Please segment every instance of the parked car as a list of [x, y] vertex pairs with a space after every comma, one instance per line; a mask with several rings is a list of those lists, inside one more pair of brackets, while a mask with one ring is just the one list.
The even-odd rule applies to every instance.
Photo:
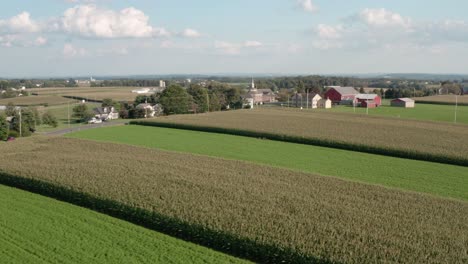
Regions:
[[87, 124], [98, 124], [102, 123], [102, 120], [101, 119], [93, 118], [87, 122], [89, 123]]
[[15, 139], [15, 137], [8, 137], [6, 141], [8, 142], [16, 140]]

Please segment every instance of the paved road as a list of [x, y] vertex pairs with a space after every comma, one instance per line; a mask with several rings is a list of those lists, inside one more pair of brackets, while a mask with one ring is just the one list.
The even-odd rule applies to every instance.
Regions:
[[124, 125], [127, 122], [124, 120], [120, 120], [118, 121], [110, 122], [106, 122], [99, 124], [91, 124], [74, 127], [55, 131], [43, 133], [44, 135], [57, 136], [63, 135], [69, 133], [79, 131], [91, 129], [103, 127], [116, 126]]

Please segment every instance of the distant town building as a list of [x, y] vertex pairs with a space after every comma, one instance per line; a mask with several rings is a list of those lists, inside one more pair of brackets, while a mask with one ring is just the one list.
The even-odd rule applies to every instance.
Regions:
[[359, 94], [353, 87], [330, 86], [329, 86], [324, 87], [328, 89], [324, 95], [324, 98], [328, 98], [329, 99], [335, 104], [339, 104], [343, 101], [347, 101], [351, 100], [351, 104], [354, 100], [355, 96]]
[[248, 100], [252, 99], [254, 105], [257, 105], [267, 103], [276, 102], [276, 96], [274, 92], [270, 89], [258, 89], [256, 88], [254, 80], [252, 78], [252, 82], [249, 88], [249, 89], [248, 93], [244, 96], [244, 100], [250, 101]]
[[391, 106], [396, 107], [413, 108], [415, 107], [415, 102], [413, 99], [407, 98], [399, 98], [391, 101]]
[[162, 80], [160, 80], [159, 84], [160, 82], [159, 87], [162, 88], [166, 88], [166, 82]]

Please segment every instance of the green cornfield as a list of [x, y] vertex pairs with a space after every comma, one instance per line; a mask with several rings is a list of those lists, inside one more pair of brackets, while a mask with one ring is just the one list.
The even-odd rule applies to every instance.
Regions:
[[122, 217], [126, 217], [170, 234], [215, 248], [259, 262], [309, 262], [314, 261], [356, 263], [396, 262], [401, 263], [466, 263], [468, 259], [467, 251], [468, 223], [468, 203], [412, 192], [407, 192], [327, 177], [235, 161], [115, 144], [93, 142], [79, 139], [34, 137], [3, 144], [0, 148], [0, 182], [69, 200]]

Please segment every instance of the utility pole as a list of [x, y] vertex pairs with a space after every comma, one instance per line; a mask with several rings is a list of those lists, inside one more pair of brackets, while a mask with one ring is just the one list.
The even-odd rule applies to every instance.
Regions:
[[309, 91], [307, 88], [307, 99], [305, 100], [307, 100], [306, 104], [306, 108], [309, 109]]
[[455, 95], [456, 102], [455, 106], [455, 110], [454, 123], [457, 123], [457, 115], [458, 101], [458, 94]]
[[366, 101], [366, 113], [368, 116], [369, 112], [369, 106], [368, 103], [369, 105], [369, 101], [367, 98]]
[[207, 91], [207, 97], [206, 95], [207, 100], [207, 104], [208, 112], [210, 112], [210, 105], [209, 94]]
[[19, 110], [19, 134], [21, 138], [22, 136], [22, 118], [21, 107]]
[[70, 128], [70, 103], [68, 100], [68, 128]]

